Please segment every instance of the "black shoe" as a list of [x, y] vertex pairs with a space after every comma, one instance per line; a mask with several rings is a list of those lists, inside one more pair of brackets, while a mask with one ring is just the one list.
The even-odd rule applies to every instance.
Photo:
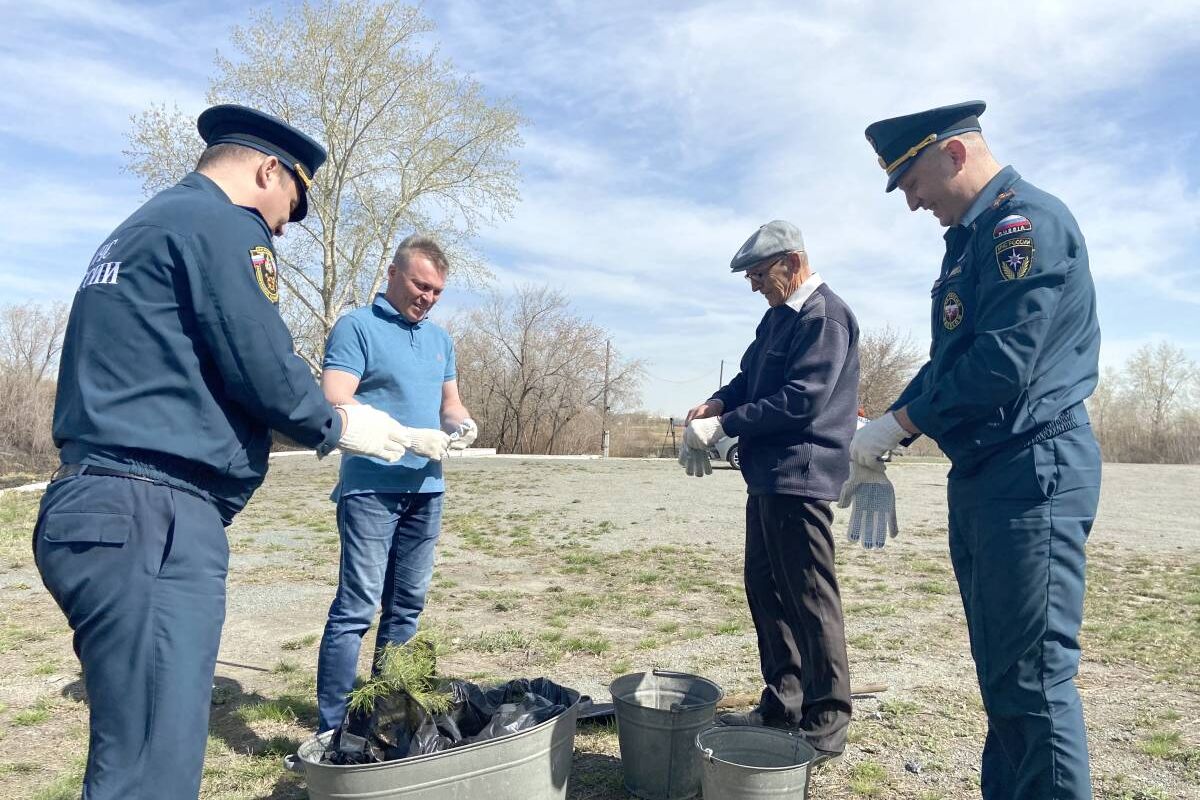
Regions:
[[822, 766], [830, 765], [840, 760], [844, 753], [840, 751], [835, 752], [816, 749], [817, 756], [810, 762], [810, 770], [814, 770]]
[[792, 732], [798, 731], [797, 727], [776, 718], [766, 718], [760, 708], [756, 707], [749, 711], [743, 712], [731, 712], [722, 714], [717, 717], [717, 724], [728, 726], [743, 726], [766, 727]]

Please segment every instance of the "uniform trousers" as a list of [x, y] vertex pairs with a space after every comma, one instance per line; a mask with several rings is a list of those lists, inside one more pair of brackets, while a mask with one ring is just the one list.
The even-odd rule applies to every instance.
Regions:
[[982, 470], [966, 478], [951, 477], [948, 486], [950, 552], [963, 603], [988, 729], [982, 759], [981, 787], [984, 800], [1081, 800], [1092, 797], [1082, 703], [1074, 682], [1080, 659], [1078, 636], [1082, 621], [1085, 583], [1085, 545], [1096, 514], [1100, 483], [1100, 452], [1089, 425], [1085, 425], [1009, 454], [990, 459]]
[[834, 564], [834, 548], [831, 526], [833, 515], [828, 501], [781, 494], [750, 495], [746, 510], [745, 585], [748, 602], [756, 630], [764, 688], [758, 708], [769, 723], [801, 730], [810, 744], [822, 751], [842, 753], [852, 710], [842, 607]]
[[89, 746], [83, 791], [83, 800], [149, 800], [198, 798], [207, 737], [212, 683], [224, 616], [228, 546], [221, 518], [214, 506], [196, 496], [151, 481], [83, 474], [53, 481], [43, 497], [34, 539], [34, 558], [44, 583], [70, 623], [90, 707]]

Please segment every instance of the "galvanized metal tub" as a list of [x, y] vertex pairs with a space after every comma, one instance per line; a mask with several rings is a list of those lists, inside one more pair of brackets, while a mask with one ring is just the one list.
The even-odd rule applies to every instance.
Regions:
[[806, 797], [811, 764], [816, 755], [814, 748], [800, 737], [782, 730], [752, 726], [716, 726], [700, 732], [696, 737], [695, 746], [701, 758], [703, 800], [801, 800]]
[[333, 734], [332, 730], [303, 743], [288, 768], [304, 772], [310, 800], [503, 800], [565, 800], [572, 762], [573, 742], [580, 703], [577, 693], [571, 692], [576, 701], [563, 713], [532, 728], [504, 737], [454, 748], [438, 753], [374, 764], [342, 766], [320, 762]]
[[700, 790], [700, 758], [693, 744], [697, 732], [711, 726], [716, 706], [724, 692], [715, 682], [690, 674], [660, 670], [647, 673], [633, 673], [619, 677], [609, 685], [616, 713], [620, 749], [626, 789], [644, 800], [684, 800], [695, 796]]

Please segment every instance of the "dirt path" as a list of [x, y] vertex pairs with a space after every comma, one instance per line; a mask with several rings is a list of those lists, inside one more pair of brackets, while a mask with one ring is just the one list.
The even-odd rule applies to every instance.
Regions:
[[[613, 676], [657, 666], [704, 674], [732, 693], [758, 690], [756, 646], [741, 587], [744, 487], [738, 472], [719, 468], [707, 479], [689, 479], [671, 461], [462, 459], [451, 463], [444, 535], [424, 623], [447, 643], [442, 672], [481, 681], [543, 675], [601, 698]], [[1085, 701], [1098, 797], [1113, 800], [1200, 797], [1200, 677], [1192, 673], [1200, 655], [1197, 530], [1200, 513], [1200, 468], [1107, 466], [1101, 512], [1090, 547], [1088, 611], [1080, 685]], [[858, 701], [847, 759], [817, 776], [812, 797], [977, 798], [978, 760], [984, 725], [961, 610], [945, 550], [945, 465], [902, 461], [889, 471], [897, 485], [903, 533], [880, 553], [844, 545], [838, 555], [854, 683], [885, 682], [889, 691]], [[314, 719], [313, 694], [317, 642], [334, 589], [338, 552], [332, 505], [326, 499], [336, 465], [298, 456], [275, 463], [265, 487], [229, 532], [233, 554], [203, 797], [207, 798], [303, 798], [303, 785], [279, 769], [280, 756], [307, 736]], [[0, 797], [70, 798], [86, 745], [86, 714], [66, 628], [28, 561], [28, 534], [36, 499], [1, 499], [0, 609]], [[580, 731], [571, 788], [571, 800], [624, 798], [615, 737], [610, 727]], [[32, 739], [56, 742], [50, 762], [27, 746]]]

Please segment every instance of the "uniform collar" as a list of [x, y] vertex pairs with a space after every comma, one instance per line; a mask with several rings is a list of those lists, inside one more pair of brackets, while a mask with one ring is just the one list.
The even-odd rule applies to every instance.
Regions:
[[799, 311], [808, 298], [823, 284], [823, 280], [817, 272], [812, 272], [808, 278], [786, 299], [785, 304], [794, 310]]
[[194, 171], [187, 174], [180, 182], [180, 184], [206, 193], [229, 202], [231, 202], [227, 194], [213, 180], [199, 172]]
[[385, 294], [381, 292], [376, 294], [373, 305], [380, 313], [396, 322], [409, 328], [416, 329], [420, 328], [426, 320], [424, 319], [416, 323], [412, 323], [387, 300]]
[[[195, 171], [189, 173], [180, 181], [180, 185], [200, 191], [215, 198], [233, 205], [232, 201], [224, 191], [215, 181], [199, 172]], [[267, 227], [268, 236], [271, 232], [270, 227], [258, 209], [246, 206], [236, 206], [251, 213]]]
[[1010, 165], [1000, 170], [983, 188], [978, 194], [959, 223], [959, 227], [968, 228], [974, 223], [977, 218], [995, 202], [998, 197], [1021, 177], [1014, 168]]

